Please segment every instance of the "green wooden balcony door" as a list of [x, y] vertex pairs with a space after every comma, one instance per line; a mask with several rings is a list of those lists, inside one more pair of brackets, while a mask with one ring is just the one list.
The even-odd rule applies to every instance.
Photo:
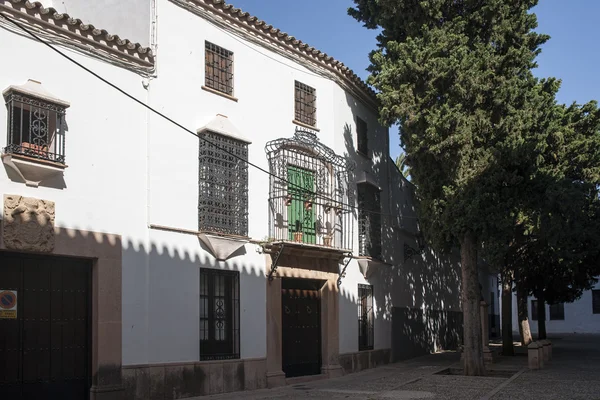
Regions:
[[294, 166], [288, 166], [288, 180], [291, 184], [288, 185], [288, 193], [291, 197], [291, 201], [287, 208], [289, 240], [294, 240], [294, 232], [302, 232], [302, 242], [312, 244], [316, 244], [315, 218], [313, 208], [306, 207], [305, 201], [310, 200], [314, 191], [314, 175], [313, 171]]

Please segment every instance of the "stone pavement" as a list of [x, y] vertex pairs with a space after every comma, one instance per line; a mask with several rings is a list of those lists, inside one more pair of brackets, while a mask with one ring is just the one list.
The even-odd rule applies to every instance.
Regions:
[[335, 379], [314, 381], [293, 384], [279, 388], [202, 397], [197, 399], [238, 399], [243, 400], [292, 399], [373, 399], [478, 399], [485, 400], [516, 399], [585, 399], [600, 400], [600, 335], [563, 335], [552, 339], [554, 348], [552, 363], [543, 370], [531, 371], [527, 369], [527, 356], [521, 355], [509, 358], [501, 357], [490, 368], [490, 374], [485, 377], [470, 377], [442, 373], [460, 368], [459, 355], [455, 353], [444, 353], [425, 356], [360, 372]]

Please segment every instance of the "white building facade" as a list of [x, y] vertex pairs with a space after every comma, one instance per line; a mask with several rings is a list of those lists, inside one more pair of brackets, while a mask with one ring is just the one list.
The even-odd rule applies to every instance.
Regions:
[[[378, 124], [375, 94], [344, 64], [219, 0], [167, 0], [119, 2], [103, 9], [75, 0], [45, 4], [0, 0], [1, 12], [140, 101], [134, 101], [29, 36], [0, 16], [0, 50], [19, 63], [0, 63], [0, 84], [7, 106], [0, 111], [0, 126], [8, 129], [0, 135], [4, 169], [0, 181], [4, 201], [0, 255], [0, 302], [5, 299], [6, 312], [0, 315], [0, 332], [11, 332], [0, 339], [0, 348], [24, 372], [14, 373], [0, 366], [0, 393], [23, 399], [32, 393], [59, 393], [62, 398], [123, 399], [178, 398], [283, 385], [290, 377], [319, 374], [332, 377], [445, 348], [455, 348], [461, 340], [460, 269], [458, 257], [439, 257], [421, 243], [411, 187], [389, 157], [388, 129]], [[141, 7], [138, 15], [124, 19], [134, 5]], [[129, 41], [113, 34], [122, 32], [132, 35]], [[61, 369], [51, 361], [62, 360]]]

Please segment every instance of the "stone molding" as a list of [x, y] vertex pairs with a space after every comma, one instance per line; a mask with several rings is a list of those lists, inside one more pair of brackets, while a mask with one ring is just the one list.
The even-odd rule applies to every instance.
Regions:
[[4, 194], [4, 201], [3, 224], [3, 241], [7, 249], [23, 251], [28, 251], [44, 253], [48, 253], [53, 251], [55, 246], [55, 234], [54, 230], [55, 214], [55, 202], [17, 195]]

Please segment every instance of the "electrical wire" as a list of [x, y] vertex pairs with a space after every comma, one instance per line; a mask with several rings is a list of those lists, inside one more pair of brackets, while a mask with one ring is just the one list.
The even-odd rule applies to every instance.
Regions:
[[[111, 82], [59, 50], [49, 43], [43, 40], [35, 34], [11, 18], [0, 12], [1, 16], [28, 34], [36, 40], [45, 45], [58, 54], [71, 62], [101, 81], [150, 111], [181, 129], [214, 147], [220, 150], [266, 174], [302, 192], [327, 201], [340, 205], [349, 209], [360, 209], [355, 205], [353, 205], [329, 198], [286, 180], [267, 170], [208, 140], [197, 133], [187, 128], [173, 119], [150, 106], [127, 92]], [[392, 217], [396, 218], [398, 215], [387, 213], [366, 210], [361, 208], [361, 211], [374, 215], [378, 215]], [[403, 219], [418, 219], [418, 217], [402, 216]]]

